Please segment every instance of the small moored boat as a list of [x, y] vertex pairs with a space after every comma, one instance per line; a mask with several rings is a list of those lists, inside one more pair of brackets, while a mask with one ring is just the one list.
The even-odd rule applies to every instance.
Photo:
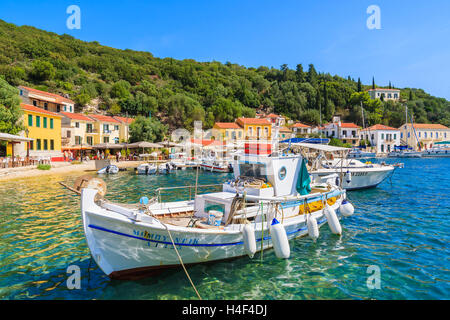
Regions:
[[109, 165], [97, 171], [98, 174], [117, 174], [119, 172], [119, 168], [115, 165]]

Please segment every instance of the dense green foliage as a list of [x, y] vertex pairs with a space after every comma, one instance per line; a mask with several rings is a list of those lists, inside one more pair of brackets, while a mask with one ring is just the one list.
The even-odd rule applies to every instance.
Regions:
[[18, 134], [23, 128], [21, 118], [23, 113], [20, 107], [19, 89], [15, 88], [10, 85], [0, 76], [0, 132], [12, 134]]
[[[374, 83], [368, 86], [352, 79], [318, 72], [312, 64], [305, 70], [299, 63], [293, 71], [283, 64], [280, 69], [264, 67], [248, 68], [228, 62], [224, 64], [215, 61], [202, 63], [191, 60], [160, 59], [153, 57], [151, 53], [116, 49], [100, 45], [96, 42], [84, 42], [67, 35], [58, 35], [26, 26], [20, 27], [0, 21], [0, 72], [10, 84], [15, 86], [22, 84], [57, 93], [67, 93], [77, 104], [77, 109], [93, 102], [112, 114], [153, 116], [172, 129], [180, 126], [191, 130], [194, 120], [203, 120], [205, 128], [210, 128], [215, 121], [231, 121], [240, 116], [252, 117], [258, 109], [282, 114], [292, 119], [314, 124], [329, 121], [334, 114], [339, 114], [345, 120], [362, 124], [361, 101], [364, 105], [366, 125], [381, 123], [397, 127], [404, 123], [404, 107], [397, 103], [370, 100], [366, 92]], [[430, 96], [420, 89], [402, 89], [402, 95], [413, 113], [417, 122], [432, 122], [450, 125], [450, 103], [446, 100]]]
[[155, 142], [162, 141], [167, 133], [167, 127], [158, 121], [153, 118], [152, 119], [141, 116], [137, 116], [135, 121], [130, 124], [130, 142], [138, 142], [142, 141]]

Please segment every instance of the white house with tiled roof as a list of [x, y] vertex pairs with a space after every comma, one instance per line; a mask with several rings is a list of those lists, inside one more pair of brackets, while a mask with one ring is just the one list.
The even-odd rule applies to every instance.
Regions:
[[45, 110], [57, 113], [62, 112], [68, 112], [72, 113], [75, 112], [74, 108], [75, 102], [65, 97], [55, 94], [23, 86], [19, 86], [18, 89], [23, 103], [44, 109]]
[[377, 154], [388, 153], [393, 151], [395, 146], [400, 146], [400, 130], [398, 129], [387, 126], [380, 124], [378, 124], [360, 131], [360, 136], [361, 140], [365, 140], [369, 141], [371, 146], [376, 150], [374, 150]]
[[360, 137], [360, 127], [353, 123], [347, 123], [341, 122], [340, 117], [335, 116], [332, 123], [325, 124], [323, 129], [320, 130], [321, 133], [328, 138], [334, 138], [339, 139], [343, 141], [343, 143], [347, 143], [351, 144], [355, 146], [359, 145]]
[[296, 135], [299, 134], [311, 134], [313, 129], [312, 126], [301, 123], [298, 122], [298, 123], [293, 124], [291, 127], [292, 132]]
[[450, 139], [450, 128], [440, 124], [414, 124], [414, 131], [411, 123], [402, 125], [399, 129], [401, 136], [402, 143], [407, 144], [411, 147], [413, 147], [417, 150], [419, 149], [417, 140], [421, 143], [424, 149], [428, 149], [433, 147], [434, 143], [439, 142]]
[[377, 88], [375, 89], [369, 89], [368, 91], [371, 98], [372, 99], [380, 99], [383, 97], [384, 101], [389, 100], [398, 101], [400, 98], [400, 91], [402, 90], [396, 89], [391, 89]]

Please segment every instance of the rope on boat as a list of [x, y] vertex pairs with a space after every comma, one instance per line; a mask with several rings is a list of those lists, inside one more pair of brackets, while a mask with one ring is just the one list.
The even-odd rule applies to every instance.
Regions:
[[264, 217], [263, 206], [263, 202], [261, 202], [261, 218], [262, 216], [261, 220], [262, 224], [261, 223], [262, 230], [261, 247], [261, 263], [263, 260], [263, 250], [264, 234]]
[[191, 279], [187, 270], [177, 249], [173, 239], [170, 231], [166, 224], [162, 223], [164, 222], [159, 221], [166, 229], [168, 233], [171, 240], [173, 246], [180, 262], [180, 263], [182, 266], [188, 279], [197, 295], [200, 300], [202, 300], [202, 299], [194, 284]]

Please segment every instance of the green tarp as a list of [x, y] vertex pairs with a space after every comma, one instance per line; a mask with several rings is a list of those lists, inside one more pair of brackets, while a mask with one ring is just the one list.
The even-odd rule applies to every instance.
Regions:
[[311, 191], [311, 185], [310, 187], [311, 180], [306, 166], [306, 162], [305, 159], [302, 159], [302, 164], [300, 169], [296, 187], [297, 192], [301, 195], [306, 195], [310, 193]]

